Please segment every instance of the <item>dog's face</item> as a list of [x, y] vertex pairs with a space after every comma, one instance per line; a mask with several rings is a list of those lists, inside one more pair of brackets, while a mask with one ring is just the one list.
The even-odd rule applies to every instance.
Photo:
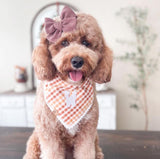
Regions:
[[76, 29], [71, 32], [64, 32], [61, 36], [55, 43], [51, 44], [47, 41], [45, 32], [42, 33], [40, 45], [34, 50], [33, 55], [33, 64], [37, 75], [40, 80], [50, 80], [54, 78], [55, 74], [59, 74], [64, 81], [70, 82], [75, 84], [80, 83], [87, 77], [92, 78], [94, 82], [101, 83], [106, 82], [110, 80], [111, 75], [112, 59], [112, 54], [109, 48], [105, 44], [103, 36], [99, 27], [96, 21], [92, 16], [86, 14], [77, 14], [77, 22]]

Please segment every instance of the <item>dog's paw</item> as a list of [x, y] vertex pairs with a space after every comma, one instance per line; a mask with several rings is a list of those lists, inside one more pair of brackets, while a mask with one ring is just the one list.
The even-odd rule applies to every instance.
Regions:
[[31, 157], [29, 157], [26, 153], [23, 157], [23, 159], [31, 159]]
[[96, 157], [96, 159], [104, 159], [104, 153], [103, 155], [102, 151], [98, 151], [100, 152], [97, 152]]
[[104, 155], [101, 148], [98, 146], [96, 150], [96, 159], [104, 159]]

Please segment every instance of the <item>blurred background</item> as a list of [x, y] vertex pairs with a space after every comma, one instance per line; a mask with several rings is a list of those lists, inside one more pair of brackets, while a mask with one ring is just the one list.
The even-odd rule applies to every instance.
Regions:
[[33, 105], [35, 97], [35, 90], [37, 83], [36, 78], [32, 69], [31, 58], [32, 49], [39, 43], [39, 34], [43, 26], [44, 17], [52, 17], [57, 16], [65, 5], [70, 6], [73, 10], [87, 13], [93, 15], [97, 20], [103, 32], [107, 45], [113, 50], [114, 58], [112, 76], [111, 82], [106, 85], [97, 85], [97, 94], [100, 107], [100, 116], [98, 128], [103, 129], [143, 130], [153, 130], [160, 131], [160, 122], [160, 67], [159, 63], [160, 45], [160, 1], [158, 0], [112, 0], [113, 1], [105, 0], [94, 1], [92, 0], [63, 0], [63, 2], [59, 2], [48, 0], [0, 0], [0, 17], [1, 21], [0, 30], [0, 101], [0, 126], [25, 126], [30, 127], [34, 126], [33, 117]]

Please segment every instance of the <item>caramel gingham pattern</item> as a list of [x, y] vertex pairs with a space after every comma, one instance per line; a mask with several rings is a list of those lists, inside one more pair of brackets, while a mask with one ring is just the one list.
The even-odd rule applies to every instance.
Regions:
[[[77, 86], [70, 84], [69, 84], [61, 79], [58, 75], [57, 77], [52, 80], [53, 81], [45, 82], [44, 85], [44, 89], [45, 99], [47, 104], [51, 111], [55, 112], [55, 113], [57, 117], [64, 126], [68, 129], [69, 129], [76, 125], [86, 114], [91, 107], [93, 103], [94, 97], [94, 93], [93, 84], [92, 82], [88, 77], [81, 85]], [[69, 106], [67, 105], [67, 101], [65, 100], [75, 100], [76, 105], [73, 106], [71, 101]], [[66, 98], [65, 93], [63, 92], [68, 91], [70, 95], [69, 98]], [[75, 91], [76, 92], [76, 96], [74, 98], [76, 99], [73, 99], [73, 94], [71, 94]]]

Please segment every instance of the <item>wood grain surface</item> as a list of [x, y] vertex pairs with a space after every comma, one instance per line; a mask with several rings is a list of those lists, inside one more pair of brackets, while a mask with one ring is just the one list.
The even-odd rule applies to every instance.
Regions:
[[[104, 155], [106, 159], [160, 159], [160, 132], [156, 132], [132, 131], [119, 131], [103, 130], [99, 130], [100, 144], [103, 150]], [[0, 159], [22, 159], [23, 154], [24, 156], [26, 146], [26, 142], [31, 134], [33, 130], [32, 128], [20, 128], [0, 127]]]

